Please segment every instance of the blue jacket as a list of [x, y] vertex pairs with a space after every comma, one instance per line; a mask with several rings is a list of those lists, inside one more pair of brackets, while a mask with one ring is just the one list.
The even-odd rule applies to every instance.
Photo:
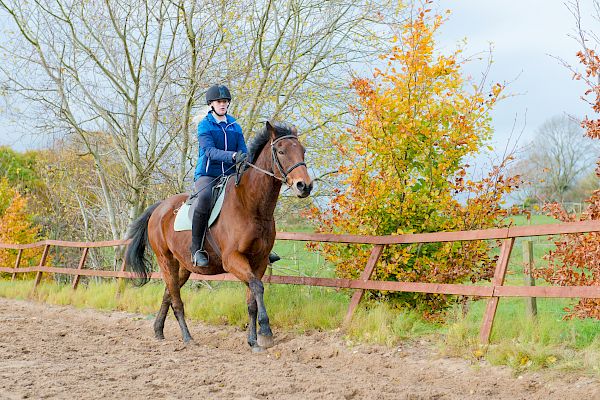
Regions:
[[229, 175], [235, 172], [235, 168], [232, 158], [234, 153], [241, 151], [247, 154], [247, 149], [241, 127], [232, 116], [226, 114], [227, 122], [218, 122], [214, 117], [212, 112], [209, 112], [207, 116], [198, 124], [198, 134], [199, 154], [196, 168], [194, 176], [195, 181], [201, 176], [207, 176], [216, 177], [224, 174]]

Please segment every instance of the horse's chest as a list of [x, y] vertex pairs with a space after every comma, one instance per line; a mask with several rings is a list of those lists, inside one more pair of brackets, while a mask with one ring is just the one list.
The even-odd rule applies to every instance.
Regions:
[[246, 240], [242, 241], [241, 246], [245, 252], [254, 253], [269, 252], [273, 245], [275, 237], [275, 232], [274, 228], [261, 226], [255, 226], [251, 228], [252, 234], [247, 236]]

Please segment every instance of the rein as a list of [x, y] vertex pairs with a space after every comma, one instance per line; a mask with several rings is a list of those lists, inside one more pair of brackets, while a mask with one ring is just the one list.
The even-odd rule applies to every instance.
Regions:
[[300, 166], [306, 166], [306, 162], [299, 162], [295, 164], [286, 170], [285, 171], [277, 155], [274, 145], [278, 142], [284, 139], [294, 139], [298, 140], [297, 136], [291, 135], [287, 135], [279, 137], [271, 142], [271, 152], [272, 156], [273, 164], [276, 165], [282, 177], [279, 177], [274, 174], [274, 172], [265, 170], [247, 161], [246, 164], [255, 169], [282, 182], [289, 186], [290, 186], [287, 182], [287, 178], [290, 173], [295, 169]]

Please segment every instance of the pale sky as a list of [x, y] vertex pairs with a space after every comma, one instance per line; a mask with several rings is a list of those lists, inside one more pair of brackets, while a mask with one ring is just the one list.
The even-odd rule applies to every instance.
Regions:
[[[533, 138], [535, 130], [548, 118], [566, 113], [580, 118], [587, 114], [591, 116], [591, 108], [580, 99], [585, 89], [582, 83], [571, 80], [572, 74], [552, 56], [559, 57], [572, 64], [578, 64], [575, 54], [579, 49], [577, 42], [568, 36], [575, 34], [575, 20], [562, 1], [533, 1], [523, 0], [489, 1], [473, 0], [461, 1], [441, 0], [434, 5], [441, 10], [452, 9], [448, 22], [442, 27], [438, 41], [441, 49], [449, 51], [455, 47], [457, 42], [466, 37], [467, 41], [465, 54], [470, 55], [486, 51], [492, 43], [494, 63], [488, 77], [488, 82], [511, 82], [507, 92], [515, 95], [499, 104], [492, 115], [495, 132], [492, 144], [498, 153], [502, 152], [509, 142], [513, 147], [520, 134], [519, 145], [524, 145]], [[23, 132], [0, 116], [0, 145], [7, 144], [20, 151], [42, 146], [44, 142], [27, 136], [23, 137]], [[485, 66], [482, 62], [471, 64], [466, 71], [478, 79]], [[600, 23], [589, 18], [584, 23], [588, 29], [600, 29]], [[513, 138], [508, 141], [514, 126]]]
[[[492, 43], [494, 63], [488, 76], [488, 82], [510, 82], [506, 92], [516, 95], [499, 103], [492, 115], [495, 131], [493, 145], [499, 153], [506, 147], [514, 127], [510, 143], [514, 144], [520, 134], [519, 145], [524, 145], [532, 139], [537, 128], [547, 119], [553, 116], [566, 114], [581, 118], [586, 115], [592, 116], [591, 107], [580, 98], [586, 90], [585, 85], [572, 79], [572, 73], [554, 57], [558, 57], [573, 65], [579, 66], [575, 53], [581, 48], [574, 38], [576, 24], [575, 19], [562, 1], [516, 0], [494, 1], [454, 1], [447, 0], [438, 2], [441, 9], [450, 8], [452, 12], [447, 23], [443, 26], [440, 41], [449, 48], [462, 38], [467, 38], [467, 55], [487, 50]], [[588, 16], [584, 21], [585, 27], [600, 33], [600, 24]], [[472, 65], [473, 77], [480, 77], [484, 64]], [[589, 15], [591, 6], [589, 0], [586, 7]]]

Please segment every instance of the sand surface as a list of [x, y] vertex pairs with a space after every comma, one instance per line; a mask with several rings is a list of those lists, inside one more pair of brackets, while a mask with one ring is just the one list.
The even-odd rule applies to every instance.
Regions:
[[186, 346], [181, 342], [179, 329], [171, 314], [167, 321], [165, 332], [166, 340], [158, 341], [153, 338], [152, 321], [144, 316], [120, 312], [102, 312], [0, 298], [0, 399], [123, 399], [399, 399], [600, 399], [600, 382], [595, 378], [566, 374], [542, 372], [515, 376], [508, 368], [492, 367], [483, 362], [474, 364], [466, 360], [442, 357], [427, 343], [402, 345], [393, 348], [367, 345], [349, 346], [340, 333], [317, 333], [301, 335], [275, 331], [275, 346], [264, 353], [252, 354], [245, 342], [245, 332], [238, 328], [228, 326], [216, 327], [188, 321], [195, 344]]

